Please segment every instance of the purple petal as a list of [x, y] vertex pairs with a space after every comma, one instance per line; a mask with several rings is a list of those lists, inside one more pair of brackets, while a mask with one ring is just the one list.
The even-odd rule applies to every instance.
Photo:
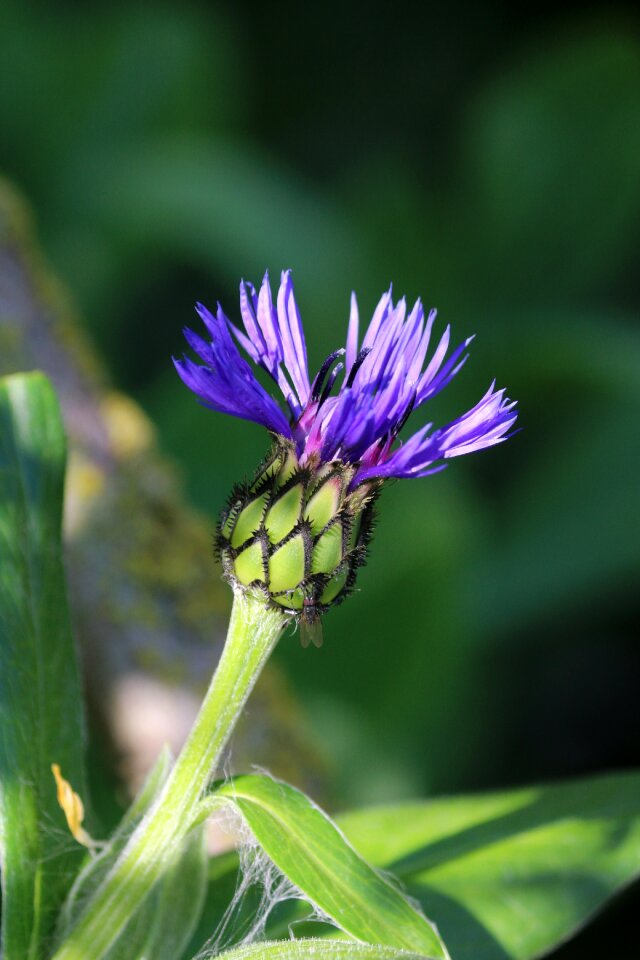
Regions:
[[267, 356], [270, 362], [270, 366], [274, 366], [281, 362], [283, 358], [282, 346], [278, 328], [277, 314], [274, 309], [268, 273], [264, 276], [258, 296], [257, 313], [257, 320], [264, 340]]
[[273, 303], [268, 273], [265, 273], [258, 296], [252, 284], [243, 281], [240, 286], [240, 308], [246, 335], [228, 320], [227, 324], [232, 334], [254, 363], [266, 370], [278, 385], [293, 415], [297, 419], [308, 402], [310, 390], [307, 368], [306, 346], [301, 321], [295, 298], [289, 270], [282, 274], [276, 310]]
[[504, 399], [504, 389], [494, 393], [495, 381], [476, 406], [439, 432], [439, 444], [444, 457], [449, 458], [480, 450], [499, 443], [508, 438], [507, 432], [516, 422], [518, 414], [515, 409], [516, 403]]
[[369, 479], [394, 477], [398, 478], [421, 477], [445, 468], [443, 460], [484, 449], [503, 442], [511, 435], [507, 433], [517, 420], [516, 403], [504, 399], [505, 390], [494, 391], [494, 382], [475, 407], [442, 429], [429, 433], [430, 425], [414, 434], [404, 445], [397, 448], [387, 459], [360, 470], [353, 482], [357, 484]]
[[418, 384], [418, 396], [420, 397], [439, 369], [443, 361], [449, 346], [450, 336], [450, 325], [447, 326], [439, 342], [435, 352], [426, 369], [422, 375]]
[[362, 348], [371, 348], [375, 341], [379, 329], [386, 317], [392, 302], [391, 303], [392, 288], [390, 287], [388, 292], [382, 296], [376, 308], [362, 344]]
[[183, 360], [174, 360], [175, 366], [182, 380], [198, 397], [203, 404], [216, 410], [260, 424], [277, 433], [291, 437], [291, 429], [285, 416], [275, 401], [256, 379], [248, 363], [241, 355], [230, 334], [229, 323], [220, 307], [215, 317], [202, 305], [198, 303], [197, 310], [212, 337], [209, 345], [190, 330], [185, 330], [185, 336], [190, 346], [206, 364], [201, 366], [185, 356]]
[[296, 302], [291, 277], [291, 271], [285, 271], [282, 275], [278, 296], [278, 302], [277, 311], [280, 336], [283, 348], [284, 365], [292, 380], [300, 405], [305, 406], [309, 399], [310, 387], [308, 376], [306, 346], [299, 313]]
[[[413, 360], [408, 374], [412, 381], [417, 381], [425, 359], [429, 344], [432, 330], [437, 314], [437, 310], [431, 310], [419, 342], [415, 350]], [[418, 300], [417, 307], [420, 302]]]
[[454, 351], [440, 371], [435, 367], [427, 370], [421, 379], [418, 391], [418, 406], [426, 400], [434, 396], [448, 384], [463, 366], [468, 358], [468, 354], [460, 358], [463, 352], [473, 340], [473, 336], [463, 341]]
[[354, 292], [351, 293], [351, 302], [350, 315], [346, 346], [345, 369], [348, 376], [355, 361], [358, 353], [359, 314], [356, 296]]
[[[436, 315], [433, 309], [426, 319], [421, 300], [417, 300], [408, 316], [404, 297], [394, 306], [391, 288], [379, 300], [360, 346], [358, 304], [353, 293], [345, 349], [331, 352], [310, 387], [304, 333], [296, 301], [290, 271], [283, 271], [275, 307], [267, 273], [257, 294], [251, 283], [240, 283], [240, 307], [244, 330], [233, 325], [218, 305], [215, 316], [200, 304], [197, 309], [211, 337], [210, 343], [189, 329], [184, 336], [202, 364], [189, 359], [174, 361], [182, 379], [202, 402], [216, 410], [264, 424], [268, 429], [294, 438], [302, 463], [314, 454], [324, 461], [339, 459], [359, 465], [354, 484], [373, 478], [424, 476], [445, 469], [445, 460], [501, 443], [508, 437], [518, 417], [514, 406], [494, 384], [473, 408], [440, 430], [422, 427], [403, 444], [396, 445], [398, 436], [413, 409], [444, 388], [466, 363], [470, 337], [449, 353], [451, 328], [446, 328], [424, 370]], [[276, 381], [292, 413], [292, 427], [276, 402], [260, 384], [238, 347]], [[335, 360], [344, 352], [344, 377], [336, 396], [331, 393], [343, 365]]]
[[[266, 343], [257, 321], [257, 297], [252, 284], [241, 281], [240, 288], [240, 307], [242, 319], [251, 344], [250, 349], [253, 353], [254, 362], [260, 362], [256, 358], [267, 354]], [[234, 332], [238, 333], [234, 327]]]

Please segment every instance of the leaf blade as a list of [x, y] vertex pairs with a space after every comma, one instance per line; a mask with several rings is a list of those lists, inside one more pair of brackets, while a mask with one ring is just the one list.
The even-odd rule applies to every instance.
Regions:
[[550, 786], [376, 808], [346, 814], [337, 819], [349, 839], [374, 865], [394, 871], [438, 924], [455, 960], [528, 960], [543, 955], [576, 932], [613, 895], [640, 874], [640, 774], [620, 774]]
[[157, 896], [155, 915], [151, 919], [150, 929], [139, 959], [174, 960], [182, 956], [197, 926], [204, 903], [208, 881], [208, 860], [206, 848], [204, 825], [194, 828], [184, 842], [183, 851], [163, 878]]
[[[144, 816], [166, 781], [172, 762], [170, 750], [165, 747], [115, 830], [107, 842], [101, 845], [100, 851], [86, 858], [81, 870], [77, 874], [60, 912], [56, 924], [56, 943], [62, 942], [78, 919], [88, 900], [112, 868], [130, 836]], [[146, 927], [142, 936], [146, 936]]]
[[79, 793], [86, 795], [83, 760], [84, 725], [79, 677], [66, 600], [61, 541], [62, 502], [66, 453], [63, 427], [54, 391], [44, 376], [38, 373], [10, 376], [0, 381], [0, 832], [3, 870], [2, 943], [6, 960], [39, 959], [52, 930], [56, 912], [70, 884], [74, 868], [81, 858], [82, 849], [75, 850], [58, 803], [50, 763], [56, 762]]
[[229, 799], [239, 811], [260, 845], [272, 861], [307, 898], [349, 935], [364, 942], [408, 950], [439, 958], [448, 957], [447, 952], [436, 931], [423, 915], [417, 911], [397, 888], [368, 864], [351, 846], [332, 821], [301, 792], [286, 784], [261, 775], [241, 776], [219, 788], [214, 797]]

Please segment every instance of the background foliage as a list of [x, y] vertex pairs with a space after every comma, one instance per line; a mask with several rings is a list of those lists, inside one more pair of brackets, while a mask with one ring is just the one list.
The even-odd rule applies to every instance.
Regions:
[[333, 806], [624, 768], [640, 761], [637, 701], [640, 532], [638, 500], [640, 398], [637, 252], [640, 235], [640, 19], [630, 4], [531, 7], [520, 21], [514, 5], [457, 3], [390, 8], [376, 18], [365, 5], [229, 4], [37, 4], [5, 0], [0, 15], [0, 114], [1, 168], [25, 190], [38, 212], [46, 252], [75, 294], [118, 384], [136, 396], [157, 423], [165, 446], [180, 459], [193, 499], [213, 518], [237, 476], [251, 471], [266, 446], [261, 431], [200, 410], [173, 373], [168, 357], [181, 350], [180, 326], [193, 321], [192, 301], [221, 302], [235, 317], [238, 279], [293, 266], [314, 367], [343, 339], [351, 288], [367, 313], [392, 278], [396, 291], [437, 306], [458, 338], [477, 332], [471, 364], [428, 414], [437, 421], [465, 409], [495, 376], [521, 403], [523, 432], [506, 446], [421, 482], [398, 484], [385, 491], [372, 560], [360, 578], [361, 593], [325, 621], [326, 649], [315, 655], [288, 639], [279, 650], [332, 760]]

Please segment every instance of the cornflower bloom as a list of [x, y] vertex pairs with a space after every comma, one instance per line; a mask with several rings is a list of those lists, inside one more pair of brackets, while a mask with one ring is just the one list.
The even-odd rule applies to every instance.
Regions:
[[[173, 361], [181, 378], [206, 407], [263, 425], [274, 437], [273, 451], [252, 482], [235, 487], [218, 529], [217, 543], [226, 577], [239, 589], [261, 589], [270, 600], [293, 615], [311, 621], [350, 592], [365, 556], [373, 517], [373, 504], [387, 479], [423, 477], [446, 468], [449, 459], [506, 441], [517, 418], [516, 406], [493, 383], [475, 406], [441, 429], [427, 423], [402, 444], [397, 438], [412, 412], [447, 386], [468, 359], [469, 337], [449, 353], [450, 331], [448, 325], [427, 362], [436, 310], [426, 315], [419, 299], [408, 314], [405, 298], [394, 304], [391, 287], [381, 298], [360, 343], [358, 304], [353, 293], [345, 347], [330, 353], [313, 380], [309, 379], [306, 344], [290, 271], [284, 271], [275, 304], [266, 274], [258, 293], [251, 283], [240, 283], [240, 309], [244, 331], [231, 322], [218, 304], [215, 315], [198, 303], [197, 310], [211, 338], [206, 341], [188, 328], [183, 333], [202, 365], [186, 357]], [[248, 360], [268, 373], [281, 391], [287, 412], [259, 382]]]

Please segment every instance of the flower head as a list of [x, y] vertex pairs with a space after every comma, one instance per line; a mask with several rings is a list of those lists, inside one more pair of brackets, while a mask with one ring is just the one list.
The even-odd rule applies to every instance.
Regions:
[[[391, 288], [380, 300], [360, 344], [358, 302], [353, 294], [345, 348], [332, 351], [310, 383], [305, 339], [289, 270], [282, 277], [275, 305], [267, 274], [258, 293], [249, 282], [240, 284], [240, 307], [244, 330], [232, 324], [219, 305], [215, 315], [199, 303], [197, 310], [211, 338], [207, 341], [185, 328], [185, 339], [204, 364], [186, 358], [173, 361], [181, 378], [207, 407], [261, 424], [277, 435], [293, 441], [300, 463], [342, 461], [356, 466], [350, 486], [374, 479], [420, 477], [443, 469], [448, 459], [505, 441], [518, 416], [515, 407], [493, 383], [476, 406], [440, 430], [426, 425], [402, 445], [397, 436], [412, 412], [443, 389], [465, 364], [470, 337], [449, 353], [450, 327], [446, 328], [428, 360], [436, 310], [426, 315], [419, 299], [408, 314], [404, 298], [394, 305]], [[288, 409], [287, 414], [260, 383], [243, 353], [256, 365], [266, 370], [278, 386]]]
[[[425, 313], [419, 300], [408, 315], [404, 298], [394, 305], [390, 290], [382, 297], [360, 343], [358, 306], [353, 294], [345, 347], [331, 352], [311, 382], [308, 373], [306, 343], [289, 271], [283, 273], [275, 305], [266, 275], [258, 294], [250, 283], [240, 283], [240, 306], [244, 331], [233, 324], [218, 305], [215, 315], [199, 304], [197, 310], [210, 336], [206, 341], [187, 328], [184, 337], [203, 363], [189, 359], [174, 360], [178, 373], [203, 404], [215, 410], [262, 424], [277, 437], [273, 450], [251, 483], [236, 486], [219, 523], [217, 543], [226, 576], [238, 589], [261, 589], [270, 601], [308, 623], [349, 593], [365, 556], [371, 533], [374, 503], [386, 478], [417, 477], [443, 470], [448, 459], [503, 442], [517, 418], [515, 407], [493, 383], [475, 407], [442, 428], [422, 427], [403, 444], [397, 438], [412, 412], [444, 388], [466, 362], [469, 338], [449, 353], [450, 331], [447, 327], [429, 358], [428, 354], [436, 312]], [[282, 394], [288, 413], [259, 382], [247, 358], [270, 374]]]

